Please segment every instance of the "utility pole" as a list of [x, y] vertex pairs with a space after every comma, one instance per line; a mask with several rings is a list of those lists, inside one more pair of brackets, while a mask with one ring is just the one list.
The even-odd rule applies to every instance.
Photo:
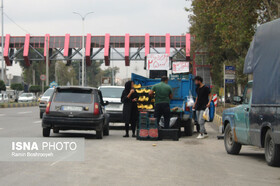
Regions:
[[58, 76], [57, 72], [58, 68], [57, 70], [58, 64], [57, 66], [58, 63], [56, 61], [55, 66], [55, 82], [58, 83], [58, 77], [57, 74]]
[[3, 10], [4, 6], [3, 8], [3, 0], [1, 0], [1, 26], [2, 24], [1, 29], [1, 40], [2, 56], [2, 65], [1, 74], [1, 78], [4, 82], [4, 73], [5, 71], [4, 68], [5, 70], [4, 65], [4, 17], [3, 12], [4, 14]]
[[50, 85], [49, 84], [49, 41], [47, 36], [46, 41], [46, 86]]
[[280, 18], [280, 1], [278, 4], [278, 18]]
[[84, 23], [86, 16], [92, 13], [93, 13], [95, 12], [90, 12], [86, 13], [83, 17], [80, 13], [76, 12], [72, 12], [75, 14], [79, 15], [81, 17], [82, 21], [82, 35], [83, 33], [82, 38], [82, 87], [86, 86], [85, 85], [85, 51], [84, 36], [85, 38], [84, 29], [85, 31], [84, 27]]
[[33, 77], [33, 83], [32, 83], [35, 87], [36, 82], [35, 81], [35, 71], [36, 70], [32, 69]]
[[115, 84], [115, 78], [114, 69], [113, 60], [112, 63], [112, 86], [116, 85]]
[[223, 68], [224, 76], [224, 81], [223, 79], [224, 83], [224, 106], [225, 108], [226, 98], [226, 85], [225, 72], [225, 63], [223, 66], [224, 70]]

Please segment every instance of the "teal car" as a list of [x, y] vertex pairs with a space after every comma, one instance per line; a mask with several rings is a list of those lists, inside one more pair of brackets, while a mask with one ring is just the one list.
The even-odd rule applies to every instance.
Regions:
[[240, 104], [238, 106], [224, 110], [222, 118], [223, 125], [224, 141], [225, 148], [228, 154], [236, 155], [240, 152], [242, 145], [251, 145], [260, 147], [265, 149], [265, 157], [268, 165], [275, 166], [280, 166], [280, 124], [279, 119], [275, 119], [275, 115], [277, 107], [261, 107], [252, 105], [252, 97], [253, 83], [251, 80], [248, 84], [244, 92], [243, 97], [234, 96], [234, 101]]

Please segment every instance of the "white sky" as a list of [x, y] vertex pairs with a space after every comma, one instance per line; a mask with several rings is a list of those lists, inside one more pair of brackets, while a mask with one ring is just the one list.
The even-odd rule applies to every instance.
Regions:
[[[47, 33], [54, 35], [65, 35], [67, 32], [71, 35], [81, 35], [82, 29], [81, 18], [71, 12], [75, 11], [84, 14], [92, 11], [96, 13], [87, 16], [85, 23], [85, 32], [94, 35], [103, 35], [106, 33], [113, 35], [123, 35], [126, 33], [133, 35], [141, 35], [148, 33], [155, 35], [159, 35], [169, 33], [172, 35], [180, 35], [189, 31], [188, 14], [185, 12], [184, 7], [190, 7], [190, 1], [182, 0], [75, 0], [77, 1], [69, 0], [4, 0], [4, 12], [19, 25], [26, 30], [32, 35], [43, 35]], [[24, 35], [27, 33], [13, 23], [5, 16], [4, 25], [4, 34], [8, 33], [12, 36], [20, 35]]]

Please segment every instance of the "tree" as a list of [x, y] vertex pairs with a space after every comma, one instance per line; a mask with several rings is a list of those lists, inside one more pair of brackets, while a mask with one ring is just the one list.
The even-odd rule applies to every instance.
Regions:
[[213, 84], [217, 87], [221, 87], [223, 83], [223, 64], [236, 66], [237, 83], [243, 85], [247, 83], [247, 76], [243, 74], [243, 68], [245, 57], [256, 29], [261, 17], [267, 17], [267, 10], [260, 11], [263, 7], [265, 5], [264, 0], [245, 0], [241, 1], [221, 0], [215, 0], [211, 1], [207, 0], [192, 0], [192, 8], [185, 10], [192, 13], [190, 17], [191, 25], [190, 31], [192, 35], [195, 35], [195, 41], [193, 44], [193, 52], [203, 49], [206, 49], [208, 53], [208, 57], [209, 61], [212, 66], [212, 74]]
[[37, 93], [41, 91], [41, 86], [35, 85], [34, 86], [30, 86], [29, 88], [29, 92]]
[[57, 83], [60, 85], [67, 85], [68, 81], [69, 82], [71, 83], [73, 80], [73, 84], [78, 84], [78, 81], [76, 77], [76, 73], [74, 68], [72, 67], [74, 66], [66, 66], [66, 64], [61, 61], [57, 61], [56, 63], [57, 67], [56, 65]]
[[260, 6], [258, 12], [259, 10], [259, 21], [258, 19], [259, 24], [261, 24], [274, 20], [278, 18], [280, 18], [280, 0], [261, 0]]
[[18, 83], [14, 83], [12, 84], [11, 84], [10, 88], [13, 90], [18, 91], [22, 91], [24, 88], [22, 84]]
[[[110, 67], [106, 68], [108, 69], [103, 70], [99, 67], [102, 65], [102, 62], [92, 61], [92, 63], [91, 65], [86, 67], [86, 75], [87, 85], [93, 87], [97, 87], [101, 85], [101, 81], [102, 77], [112, 77], [112, 68]], [[79, 61], [75, 61], [77, 62], [72, 62], [73, 69], [75, 70], [76, 74], [76, 78], [79, 79]], [[119, 67], [113, 67], [115, 75], [119, 72]]]
[[4, 81], [0, 80], [0, 93], [2, 91], [6, 91], [6, 87]]
[[[111, 72], [114, 72], [114, 80], [115, 78], [117, 73], [119, 73], [119, 67], [115, 67], [111, 68], [113, 67], [109, 67], [106, 69], [101, 71], [99, 75], [99, 83], [101, 79], [101, 78], [106, 77], [110, 77], [111, 79], [112, 80], [113, 79], [112, 75], [113, 77], [113, 73]], [[111, 83], [113, 82], [111, 80]]]

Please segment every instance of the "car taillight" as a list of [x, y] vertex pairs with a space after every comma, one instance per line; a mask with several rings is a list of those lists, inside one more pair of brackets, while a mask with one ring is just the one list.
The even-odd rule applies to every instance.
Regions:
[[51, 103], [52, 102], [48, 102], [46, 109], [45, 113], [46, 111], [46, 114], [49, 114]]
[[99, 113], [99, 104], [98, 103], [94, 103], [94, 110], [93, 114], [96, 115], [100, 114]]
[[190, 112], [190, 107], [187, 107], [186, 105], [185, 110], [185, 111]]

